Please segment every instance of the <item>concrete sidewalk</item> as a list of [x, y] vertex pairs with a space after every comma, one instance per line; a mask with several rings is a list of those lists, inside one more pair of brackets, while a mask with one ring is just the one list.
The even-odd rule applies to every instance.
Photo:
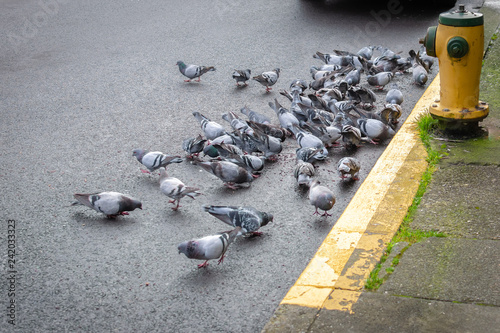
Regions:
[[[384, 253], [385, 247], [399, 227], [416, 192], [420, 178], [426, 168], [425, 151], [418, 139], [414, 120], [439, 93], [439, 77], [433, 82], [378, 162], [299, 279], [276, 310], [262, 332], [500, 332], [500, 89], [500, 41], [496, 40], [500, 19], [500, 5], [495, 1], [487, 1], [481, 10], [485, 18], [485, 44], [489, 45], [481, 79], [481, 99], [490, 104], [490, 114], [480, 125], [489, 133], [483, 138], [453, 140], [436, 137], [431, 142], [438, 149], [445, 149], [448, 154], [441, 160], [421, 201], [410, 227], [417, 230], [440, 232], [447, 237], [430, 237], [412, 245], [400, 244], [394, 246], [386, 263], [390, 263], [392, 258], [399, 258], [399, 263], [386, 271], [384, 266], [379, 275], [385, 281], [377, 291], [364, 290], [365, 281]], [[348, 235], [349, 242], [341, 241], [339, 235]], [[387, 176], [387, 167], [393, 168], [391, 176]]]

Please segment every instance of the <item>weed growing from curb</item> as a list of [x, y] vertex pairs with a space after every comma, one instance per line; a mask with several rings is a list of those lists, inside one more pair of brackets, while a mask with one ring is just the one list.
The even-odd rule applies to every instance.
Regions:
[[[400, 227], [394, 237], [387, 245], [387, 247], [380, 261], [371, 273], [365, 284], [365, 289], [370, 290], [377, 290], [393, 271], [395, 266], [399, 265], [399, 260], [403, 253], [412, 245], [428, 237], [446, 237], [445, 234], [433, 231], [425, 231], [411, 228], [410, 224], [413, 220], [415, 214], [434, 172], [437, 168], [437, 165], [442, 157], [446, 154], [444, 151], [445, 145], [441, 146], [441, 150], [436, 150], [431, 147], [431, 135], [438, 125], [438, 121], [432, 118], [429, 112], [422, 113], [417, 121], [419, 130], [419, 135], [428, 154], [427, 158], [428, 166], [426, 170], [423, 174], [415, 197]], [[400, 242], [407, 242], [408, 244], [392, 261], [391, 266], [386, 269], [387, 273], [383, 279], [378, 276], [383, 264], [387, 259], [394, 245]]]

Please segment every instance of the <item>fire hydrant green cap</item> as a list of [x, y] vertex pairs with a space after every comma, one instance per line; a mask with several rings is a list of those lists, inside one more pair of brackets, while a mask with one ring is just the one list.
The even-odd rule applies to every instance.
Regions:
[[465, 56], [468, 52], [469, 50], [469, 46], [466, 40], [459, 36], [458, 36], [451, 38], [448, 42], [447, 47], [447, 51], [450, 57], [455, 58], [461, 58]]
[[439, 19], [439, 23], [443, 25], [451, 26], [456, 27], [468, 27], [479, 26], [484, 24], [483, 14], [479, 13], [476, 13], [466, 10], [464, 5], [459, 5], [459, 9], [455, 11], [440, 14]]

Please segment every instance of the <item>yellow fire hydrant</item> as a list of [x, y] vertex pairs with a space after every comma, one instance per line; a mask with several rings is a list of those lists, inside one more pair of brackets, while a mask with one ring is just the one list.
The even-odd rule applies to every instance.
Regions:
[[484, 48], [484, 21], [482, 13], [474, 13], [466, 10], [464, 5], [459, 5], [458, 10], [440, 14], [438, 26], [429, 27], [425, 38], [421, 41], [425, 45], [427, 54], [438, 58], [440, 75], [440, 98], [430, 105], [429, 110], [433, 118], [437, 119], [447, 127], [452, 128], [459, 128], [463, 125], [477, 124], [487, 116], [489, 112], [488, 104], [479, 100], [479, 87]]

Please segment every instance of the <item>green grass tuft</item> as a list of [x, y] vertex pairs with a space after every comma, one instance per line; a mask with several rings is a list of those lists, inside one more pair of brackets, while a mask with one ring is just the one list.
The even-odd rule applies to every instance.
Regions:
[[417, 121], [419, 130], [419, 134], [428, 155], [427, 158], [428, 166], [421, 179], [416, 195], [398, 231], [393, 238], [388, 244], [385, 252], [380, 261], [371, 273], [365, 284], [365, 289], [370, 290], [375, 290], [379, 288], [387, 277], [393, 272], [395, 267], [399, 264], [400, 255], [396, 256], [393, 260], [390, 267], [385, 270], [389, 273], [382, 279], [377, 277], [382, 265], [387, 259], [394, 245], [399, 242], [408, 242], [410, 246], [421, 241], [426, 238], [431, 237], [447, 237], [444, 233], [433, 231], [426, 231], [414, 229], [410, 227], [412, 221], [423, 196], [430, 182], [440, 160], [445, 154], [446, 145], [442, 145], [439, 150], [433, 149], [431, 145], [432, 134], [437, 128], [438, 124], [438, 120], [432, 118], [428, 111], [419, 117]]

